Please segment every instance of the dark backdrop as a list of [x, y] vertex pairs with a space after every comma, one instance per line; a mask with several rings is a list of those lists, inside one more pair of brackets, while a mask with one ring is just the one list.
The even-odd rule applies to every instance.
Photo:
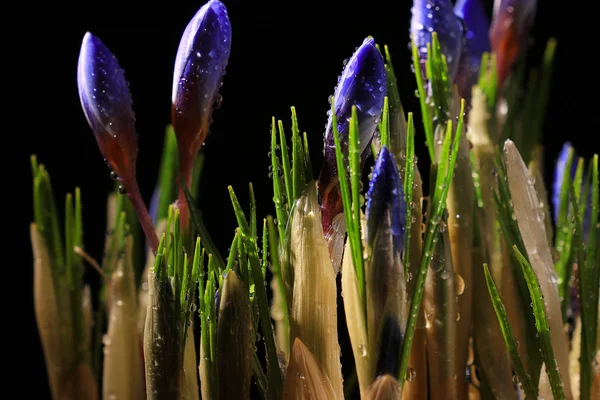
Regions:
[[[206, 215], [206, 224], [223, 252], [232, 238], [235, 222], [226, 187], [233, 184], [243, 204], [247, 204], [247, 183], [253, 181], [257, 195], [259, 218], [274, 212], [271, 200], [272, 185], [268, 175], [271, 116], [282, 119], [289, 128], [290, 106], [296, 106], [301, 130], [308, 132], [314, 168], [319, 168], [328, 101], [343, 64], [367, 35], [373, 35], [378, 43], [390, 45], [405, 111], [415, 111], [420, 122], [418, 99], [414, 97], [415, 83], [410, 68], [408, 37], [411, 1], [372, 0], [361, 2], [339, 1], [332, 2], [244, 1], [225, 0], [232, 24], [233, 36], [231, 57], [222, 89], [223, 101], [221, 108], [214, 113], [214, 122], [205, 147], [206, 157], [199, 202]], [[155, 183], [165, 126], [170, 122], [170, 102], [174, 59], [180, 38], [187, 23], [202, 4], [203, 0], [181, 2], [173, 1], [135, 7], [123, 1], [116, 3], [82, 1], [73, 4], [56, 29], [62, 32], [62, 42], [55, 45], [62, 51], [54, 55], [61, 89], [50, 105], [59, 112], [54, 117], [59, 124], [51, 132], [40, 131], [28, 145], [28, 154], [34, 153], [48, 167], [61, 209], [65, 193], [81, 186], [84, 204], [83, 213], [86, 249], [92, 256], [100, 258], [103, 244], [105, 199], [113, 184], [80, 107], [76, 83], [76, 67], [82, 36], [89, 30], [100, 38], [116, 55], [131, 85], [139, 137], [138, 174], [143, 195], [148, 202]], [[594, 83], [582, 67], [587, 33], [578, 8], [566, 6], [568, 2], [540, 1], [537, 21], [533, 31], [533, 60], [539, 60], [548, 36], [558, 37], [558, 52], [545, 133], [546, 167], [548, 172], [565, 138], [572, 141], [579, 153], [588, 158], [599, 149], [593, 104], [585, 93]], [[34, 319], [30, 318], [32, 363], [31, 379], [46, 393], [47, 387], [43, 358]], [[423, 137], [418, 123], [417, 156], [427, 161]], [[23, 234], [18, 240], [28, 244], [26, 229], [20, 229]], [[29, 208], [23, 228], [33, 219]], [[25, 265], [25, 270], [31, 283], [31, 269]], [[93, 273], [87, 273], [87, 279], [97, 280]], [[585, 96], [585, 100], [575, 102], [575, 96]]]

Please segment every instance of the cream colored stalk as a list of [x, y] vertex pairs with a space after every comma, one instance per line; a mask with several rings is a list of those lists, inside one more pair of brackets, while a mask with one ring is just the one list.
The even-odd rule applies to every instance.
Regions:
[[218, 320], [216, 354], [217, 376], [217, 399], [222, 400], [233, 399], [248, 400], [250, 396], [250, 387], [252, 372], [252, 364], [255, 342], [254, 323], [252, 317], [252, 311], [247, 291], [243, 283], [234, 271], [229, 271], [223, 281], [219, 309]]
[[[490, 117], [487, 110], [486, 98], [481, 90], [474, 86], [472, 98], [472, 108], [469, 114], [467, 136], [473, 147], [472, 150], [476, 159], [476, 168], [480, 178], [480, 187], [484, 205], [477, 214], [478, 224], [481, 237], [481, 247], [473, 249], [473, 299], [473, 326], [474, 348], [478, 364], [490, 387], [494, 388], [499, 398], [514, 398], [512, 365], [488, 291], [482, 265], [487, 263], [498, 286], [515, 336], [520, 341], [519, 354], [526, 365], [527, 348], [524, 332], [524, 318], [521, 305], [517, 302], [516, 285], [508, 268], [505, 247], [502, 243], [500, 233], [496, 223], [496, 209], [493, 196], [495, 186], [494, 165], [495, 148], [488, 131]], [[511, 300], [515, 307], [507, 305]], [[511, 295], [506, 294], [510, 289]]]
[[368, 396], [367, 394], [366, 399], [371, 400], [398, 400], [402, 397], [401, 392], [400, 386], [395, 378], [389, 375], [383, 375], [378, 377], [376, 381], [369, 387]]
[[59, 311], [51, 268], [52, 268], [47, 246], [39, 232], [36, 223], [31, 223], [30, 228], [30, 233], [33, 250], [34, 264], [34, 310], [40, 338], [44, 353], [49, 384], [53, 399], [58, 399], [67, 371], [62, 361], [60, 321], [58, 317]]
[[196, 349], [193, 328], [191, 325], [187, 330], [183, 364], [184, 372], [184, 386], [182, 392], [182, 400], [199, 400], [198, 370], [196, 363]]
[[464, 284], [457, 284], [460, 280], [454, 271], [449, 235], [447, 229], [439, 233], [439, 238], [428, 270], [428, 274], [425, 286], [424, 307], [427, 335], [427, 356], [429, 368], [430, 396], [431, 400], [446, 399], [450, 400], [462, 398], [458, 394], [459, 378], [465, 369], [457, 370], [456, 359], [457, 325], [460, 315], [457, 310], [457, 300], [458, 290], [464, 290]]
[[290, 319], [291, 343], [298, 337], [314, 355], [318, 364], [322, 366], [330, 381], [337, 399], [343, 399], [342, 377], [337, 327], [337, 298], [336, 279], [321, 225], [321, 214], [314, 183], [310, 183], [295, 205], [291, 218], [291, 233], [290, 254], [294, 272], [292, 302]]
[[111, 282], [112, 292], [111, 307], [108, 324], [108, 331], [104, 338], [103, 400], [142, 400], [145, 396], [143, 377], [142, 358], [137, 327], [137, 301], [135, 289], [132, 252], [134, 239], [130, 236], [127, 240], [125, 247], [125, 255], [118, 261], [116, 270], [112, 272]]
[[569, 377], [568, 346], [563, 327], [560, 303], [557, 284], [557, 278], [544, 226], [544, 213], [534, 188], [532, 179], [517, 149], [512, 141], [506, 140], [504, 147], [504, 155], [506, 163], [508, 182], [514, 207], [515, 215], [527, 253], [529, 261], [536, 275], [544, 299], [545, 311], [557, 365], [562, 378], [566, 399], [572, 399], [572, 394]]
[[282, 398], [284, 400], [330, 400], [339, 399], [336, 394], [327, 374], [314, 356], [308, 348], [299, 338], [295, 338], [288, 365]]

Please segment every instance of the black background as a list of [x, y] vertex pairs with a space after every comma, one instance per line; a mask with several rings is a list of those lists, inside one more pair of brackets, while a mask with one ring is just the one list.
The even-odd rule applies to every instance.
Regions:
[[[252, 181], [256, 190], [259, 218], [275, 212], [271, 200], [272, 185], [268, 175], [271, 116], [281, 119], [289, 130], [290, 106], [296, 106], [301, 130], [308, 132], [315, 175], [319, 167], [328, 101], [344, 62], [367, 35], [373, 35], [379, 44], [389, 44], [405, 111], [415, 111], [417, 124], [417, 154], [421, 160], [427, 160], [422, 133], [418, 100], [414, 97], [415, 83], [410, 68], [408, 37], [411, 1], [303, 2], [271, 1], [226, 1], [233, 30], [232, 51], [222, 90], [222, 107], [214, 113], [214, 121], [204, 149], [206, 156], [199, 198], [209, 230], [222, 251], [226, 250], [233, 235], [235, 221], [226, 187], [232, 184], [243, 204], [247, 204], [247, 183]], [[174, 1], [136, 6], [125, 2], [82, 2], [72, 4], [55, 29], [62, 33], [54, 63], [59, 68], [57, 96], [47, 100], [54, 111], [55, 125], [51, 131], [39, 129], [26, 147], [28, 154], [35, 154], [49, 169], [60, 209], [66, 192], [81, 186], [84, 204], [83, 217], [86, 250], [95, 257], [100, 259], [104, 238], [105, 199], [113, 184], [82, 112], [77, 91], [76, 68], [81, 40], [87, 30], [97, 35], [116, 55], [131, 86], [139, 136], [138, 175], [143, 196], [148, 202], [156, 180], [165, 125], [170, 122], [170, 103], [174, 60], [181, 34], [203, 1]], [[546, 149], [546, 186], [550, 184], [550, 169], [564, 140], [570, 140], [580, 155], [588, 158], [600, 149], [594, 104], [587, 92], [595, 83], [583, 64], [588, 25], [578, 23], [582, 20], [581, 9], [550, 0], [539, 2], [537, 19], [532, 34], [531, 58], [535, 62], [540, 59], [547, 37], [558, 38], [556, 65], [543, 143]], [[46, 375], [35, 320], [30, 318], [32, 363], [30, 378], [43, 393], [47, 393]], [[27, 221], [22, 222], [19, 241], [29, 245], [26, 226], [33, 219], [28, 199]], [[95, 282], [98, 278], [88, 271], [85, 278]], [[24, 265], [28, 278], [31, 283], [31, 269]], [[427, 171], [425, 163], [421, 161], [420, 168]]]

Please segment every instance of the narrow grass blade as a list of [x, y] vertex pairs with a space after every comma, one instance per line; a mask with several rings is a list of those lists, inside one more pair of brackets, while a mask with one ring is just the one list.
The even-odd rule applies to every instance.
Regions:
[[415, 156], [414, 137], [415, 133], [412, 113], [408, 113], [408, 124], [406, 150], [406, 157], [404, 181], [404, 189], [406, 209], [406, 222], [409, 227], [406, 231], [406, 244], [403, 259], [405, 270], [405, 276], [408, 276], [410, 265], [411, 236], [412, 232], [411, 228], [414, 208], [413, 191], [415, 168]]
[[532, 382], [530, 376], [526, 371], [517, 349], [518, 344], [513, 335], [510, 323], [498, 291], [488, 268], [487, 263], [483, 265], [487, 285], [495, 312], [499, 321], [503, 336], [516, 372], [527, 397], [533, 399], [537, 398], [537, 388]]
[[390, 133], [389, 114], [390, 116], [389, 109], [389, 103], [387, 95], [384, 99], [384, 103], [382, 117], [379, 127], [380, 132], [381, 136], [381, 145], [390, 148]]
[[288, 200], [288, 204], [292, 203], [293, 195], [293, 188], [291, 172], [290, 159], [287, 143], [283, 126], [283, 122], [279, 119], [278, 123], [281, 151], [281, 158], [283, 170], [283, 181], [285, 186], [286, 196]]
[[261, 323], [267, 351], [267, 356], [269, 391], [274, 398], [280, 398], [282, 387], [282, 380], [279, 368], [268, 304], [268, 300], [265, 286], [262, 284], [264, 281], [259, 260], [257, 247], [255, 242], [251, 236], [250, 228], [231, 185], [228, 189], [236, 216], [241, 232], [241, 238], [248, 253], [252, 274], [254, 279]]
[[417, 85], [418, 95], [421, 107], [422, 119], [425, 132], [426, 142], [430, 158], [431, 161], [435, 160], [434, 145], [434, 132], [432, 115], [430, 115], [430, 108], [427, 102], [427, 93], [425, 89], [425, 83], [423, 80], [423, 73], [422, 75], [418, 49], [413, 38], [412, 42], [412, 58]]
[[201, 212], [196, 206], [196, 203], [190, 192], [181, 179], [179, 182], [184, 192], [186, 200], [188, 204], [191, 218], [200, 238], [209, 255], [210, 253], [214, 258], [219, 271], [220, 273], [224, 270], [226, 265], [221, 256], [209, 233], [204, 224]]
[[[403, 386], [406, 377], [408, 366], [408, 360], [410, 355], [412, 343], [421, 304], [427, 269], [432, 255], [434, 241], [433, 240], [439, 229], [439, 225], [442, 214], [445, 207], [449, 189], [454, 173], [462, 132], [458, 130], [454, 137], [454, 142], [450, 153], [451, 135], [447, 135], [444, 141], [441, 157], [442, 162], [439, 166], [436, 179], [435, 192], [433, 195], [433, 203], [431, 216], [427, 223], [426, 232], [422, 255], [416, 279], [415, 290], [411, 303], [405, 338], [400, 354], [401, 360], [399, 374], [399, 380]], [[445, 160], [448, 160], [447, 165]]]
[[[354, 219], [355, 212], [353, 204], [351, 200], [351, 190], [344, 165], [344, 159], [337, 126], [337, 120], [332, 104], [332, 123], [337, 165], [338, 175], [342, 196], [344, 213], [348, 235], [348, 239], [351, 244], [352, 257], [359, 287], [358, 287], [360, 298], [362, 299], [365, 317], [366, 318], [365, 282], [362, 246], [359, 221]], [[354, 142], [351, 139], [349, 145], [357, 147], [356, 140], [356, 131], [353, 135]], [[351, 127], [351, 131], [355, 129]], [[358, 212], [358, 205], [356, 206]]]
[[[278, 223], [277, 225], [280, 238], [283, 238], [285, 233], [285, 227], [287, 224], [288, 216], [288, 212], [285, 206], [286, 203], [285, 198], [285, 192], [287, 192], [287, 188], [283, 182], [280, 174], [281, 164], [276, 152], [278, 146], [277, 143], [277, 135], [275, 117], [272, 118], [271, 143], [271, 148], [270, 152], [271, 162], [271, 174], [273, 181], [273, 200], [275, 207]], [[285, 179], [285, 173], [283, 175]]]
[[[289, 303], [286, 295], [286, 291], [279, 261], [279, 242], [272, 217], [268, 215], [267, 219], [269, 248], [270, 256], [271, 270], [276, 288], [274, 290], [274, 301], [272, 306], [271, 313], [277, 325], [281, 325], [277, 330], [277, 337], [279, 344], [279, 348], [289, 357], [290, 352], [289, 325]], [[278, 312], [274, 312], [275, 308]], [[263, 255], [266, 259], [266, 254]]]
[[548, 324], [546, 317], [545, 306], [542, 294], [537, 278], [531, 265], [523, 255], [519, 251], [517, 247], [513, 245], [513, 249], [523, 271], [531, 296], [538, 334], [538, 342], [541, 348], [542, 356], [544, 360], [552, 388], [552, 392], [556, 400], [566, 399], [563, 387], [561, 376], [558, 371]]

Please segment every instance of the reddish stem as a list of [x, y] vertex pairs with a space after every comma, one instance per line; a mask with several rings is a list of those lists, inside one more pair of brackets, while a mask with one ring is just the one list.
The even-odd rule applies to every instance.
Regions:
[[185, 184], [188, 189], [191, 187], [192, 176], [193, 172], [193, 157], [191, 162], [186, 160], [186, 161], [181, 163], [180, 168], [180, 174], [183, 178], [185, 182], [180, 182], [178, 195], [180, 216], [180, 221], [182, 232], [186, 235], [189, 231], [189, 223], [190, 215], [189, 208], [186, 197], [181, 185]]
[[136, 213], [141, 226], [150, 245], [155, 255], [159, 245], [159, 240], [154, 227], [153, 223], [146, 206], [142, 199], [141, 193], [136, 179], [132, 179], [127, 191], [127, 195], [131, 202]]

